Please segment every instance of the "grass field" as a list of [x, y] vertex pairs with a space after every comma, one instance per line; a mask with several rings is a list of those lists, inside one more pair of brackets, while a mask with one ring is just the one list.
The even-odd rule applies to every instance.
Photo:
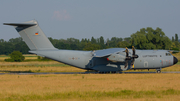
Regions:
[[31, 100], [43, 100], [41, 101], [48, 100], [63, 100], [61, 101], [67, 100], [80, 101], [78, 100], [87, 101], [92, 101], [97, 100], [95, 101], [101, 100], [106, 101], [113, 100], [111, 101], [128, 100], [135, 100], [140, 101], [138, 100], [147, 101], [157, 100], [168, 101], [178, 101], [180, 98], [180, 74], [71, 74], [67, 75], [63, 74], [60, 75], [50, 74], [48, 75], [1, 75], [0, 84], [0, 99], [3, 100], [15, 101], [24, 100], [28, 101]]
[[[45, 101], [43, 100], [50, 101], [52, 100], [57, 101], [110, 101], [108, 100], [115, 101], [129, 101], [133, 100], [138, 101], [180, 101], [180, 74], [171, 74], [58, 74], [36, 75], [18, 75], [10, 74], [0, 75], [0, 100], [3, 101]], [[85, 70], [80, 69], [63, 64], [58, 62], [52, 61], [41, 61], [19, 62], [18, 63], [12, 62], [5, 62], [2, 60], [9, 57], [5, 56], [0, 56], [0, 72], [6, 73], [27, 72], [85, 72]], [[167, 68], [162, 69], [162, 71], [180, 71], [180, 63], [175, 65]], [[37, 59], [37, 56], [33, 55], [26, 55], [26, 59], [33, 59], [31, 60]], [[141, 71], [140, 69], [135, 71]], [[147, 71], [146, 69], [142, 71]], [[150, 71], [155, 71], [154, 69]]]

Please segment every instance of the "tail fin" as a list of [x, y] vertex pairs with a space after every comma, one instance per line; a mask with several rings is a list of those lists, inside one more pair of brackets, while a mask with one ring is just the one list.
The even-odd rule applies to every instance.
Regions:
[[49, 40], [45, 35], [38, 25], [37, 21], [33, 20], [31, 21], [30, 21], [22, 23], [4, 23], [4, 25], [9, 25], [14, 26], [17, 31], [23, 39], [30, 49], [30, 50], [34, 51], [35, 50], [44, 50], [55, 49], [51, 42]]

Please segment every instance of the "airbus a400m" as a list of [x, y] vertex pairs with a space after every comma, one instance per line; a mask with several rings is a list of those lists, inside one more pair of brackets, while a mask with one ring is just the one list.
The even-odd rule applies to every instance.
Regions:
[[45, 35], [38, 25], [37, 21], [34, 20], [22, 23], [4, 23], [4, 25], [9, 25], [14, 26], [17, 31], [21, 36], [29, 48], [30, 49], [30, 53], [36, 54], [39, 56], [46, 57], [75, 67], [88, 70], [94, 70], [100, 72], [110, 72], [125, 71], [131, 69], [155, 69], [158, 71], [156, 72], [161, 72], [161, 69], [167, 67], [171, 66], [177, 63], [178, 62], [177, 58], [173, 56], [166, 50], [135, 50], [134, 46], [130, 52], [129, 49], [125, 48], [113, 48], [100, 50], [92, 51], [85, 51], [65, 50], [55, 48]]

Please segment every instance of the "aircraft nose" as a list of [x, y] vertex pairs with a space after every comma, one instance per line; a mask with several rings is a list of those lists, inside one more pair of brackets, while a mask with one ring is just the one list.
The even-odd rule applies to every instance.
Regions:
[[175, 57], [173, 57], [173, 64], [176, 64], [178, 61], [179, 60]]

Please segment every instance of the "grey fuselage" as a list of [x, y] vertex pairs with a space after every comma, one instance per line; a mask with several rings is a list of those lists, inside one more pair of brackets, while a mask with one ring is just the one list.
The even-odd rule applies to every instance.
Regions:
[[[134, 67], [131, 68], [130, 64], [131, 62], [130, 60], [127, 68], [124, 67], [125, 61], [119, 62], [108, 61], [106, 57], [97, 57], [93, 55], [97, 52], [89, 51], [84, 51], [66, 50], [60, 50], [56, 49], [58, 50], [34, 51], [30, 51], [30, 53], [34, 53], [40, 56], [46, 57], [57, 61], [61, 62], [83, 69], [89, 70], [104, 71], [122, 71], [132, 69], [158, 69], [171, 66], [173, 65], [175, 60], [174, 59], [175, 57], [171, 55], [168, 51], [164, 50], [136, 50], [136, 53], [139, 57], [136, 59], [135, 60]], [[119, 48], [119, 50], [123, 50], [123, 48]], [[117, 47], [116, 49], [118, 49]]]

